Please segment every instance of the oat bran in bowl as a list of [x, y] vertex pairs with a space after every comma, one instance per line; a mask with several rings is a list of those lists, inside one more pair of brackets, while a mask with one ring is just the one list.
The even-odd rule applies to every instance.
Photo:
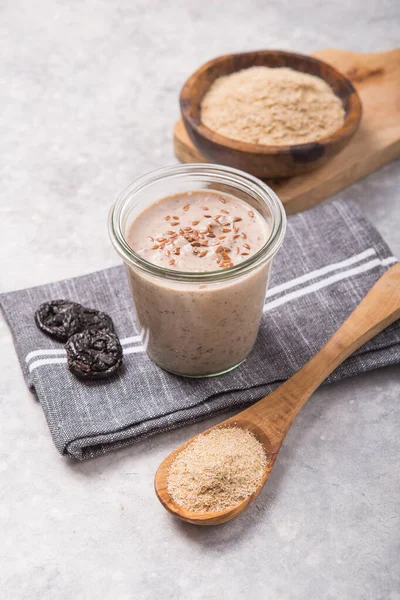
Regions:
[[313, 57], [282, 51], [256, 51], [218, 57], [202, 66], [187, 80], [182, 89], [180, 99], [182, 118], [186, 129], [193, 143], [208, 160], [232, 166], [249, 172], [261, 178], [287, 177], [316, 169], [338, 153], [350, 140], [356, 132], [361, 118], [361, 101], [350, 81], [330, 65]]

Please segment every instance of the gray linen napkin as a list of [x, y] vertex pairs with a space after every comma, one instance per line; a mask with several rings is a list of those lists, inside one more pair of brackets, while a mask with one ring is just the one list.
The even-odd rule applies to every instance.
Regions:
[[[130, 295], [122, 266], [80, 277], [1, 295], [0, 303], [13, 334], [15, 345], [26, 381], [35, 392], [44, 411], [53, 440], [60, 453], [79, 459], [93, 457], [150, 435], [250, 404], [268, 393], [297, 370], [321, 347], [352, 311], [375, 282], [396, 260], [379, 234], [352, 203], [334, 201], [290, 218], [285, 243], [275, 259], [260, 332], [255, 348], [245, 362], [233, 372], [216, 378], [193, 380], [170, 375], [154, 365], [146, 355], [135, 324]], [[54, 298], [67, 298], [107, 312], [113, 319], [124, 349], [124, 367], [118, 376], [109, 381], [81, 382], [67, 370], [63, 345], [49, 338], [36, 327], [33, 314], [40, 303]], [[335, 371], [329, 380], [336, 380], [375, 368], [400, 362], [400, 320], [360, 349]]]

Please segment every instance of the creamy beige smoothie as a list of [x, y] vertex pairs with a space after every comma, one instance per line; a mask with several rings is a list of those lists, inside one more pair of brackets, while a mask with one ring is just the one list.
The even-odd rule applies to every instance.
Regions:
[[[180, 375], [199, 376], [221, 373], [238, 365], [250, 352], [255, 342], [261, 318], [270, 266], [269, 262], [251, 271], [233, 278], [221, 278], [216, 282], [194, 283], [159, 277], [127, 266], [128, 276], [140, 325], [146, 332], [148, 341], [147, 352], [156, 363], [167, 370]], [[243, 201], [225, 193], [205, 190], [198, 190], [172, 195], [156, 201], [135, 217], [126, 236], [129, 246], [146, 261], [174, 272], [201, 273], [216, 271], [224, 272], [250, 258], [264, 246], [270, 234], [269, 225], [259, 212]]]

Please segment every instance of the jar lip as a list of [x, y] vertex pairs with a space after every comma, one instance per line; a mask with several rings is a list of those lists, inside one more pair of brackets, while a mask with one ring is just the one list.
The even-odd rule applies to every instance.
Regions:
[[[110, 239], [116, 250], [125, 262], [132, 267], [148, 274], [175, 281], [201, 283], [222, 281], [240, 276], [253, 270], [272, 259], [282, 244], [286, 229], [286, 215], [282, 203], [274, 191], [262, 181], [247, 173], [227, 166], [203, 163], [191, 163], [182, 165], [177, 165], [160, 168], [149, 172], [128, 185], [121, 193], [112, 206], [109, 215], [108, 226]], [[133, 195], [154, 183], [165, 178], [172, 179], [190, 175], [199, 176], [208, 176], [214, 181], [220, 183], [228, 183], [234, 187], [235, 183], [243, 190], [248, 191], [249, 195], [254, 194], [267, 205], [271, 212], [272, 218], [272, 225], [269, 237], [264, 245], [260, 250], [243, 262], [223, 270], [218, 270], [203, 272], [192, 272], [171, 270], [154, 264], [146, 260], [133, 250], [128, 244], [123, 233], [122, 222], [122, 214], [124, 208]]]

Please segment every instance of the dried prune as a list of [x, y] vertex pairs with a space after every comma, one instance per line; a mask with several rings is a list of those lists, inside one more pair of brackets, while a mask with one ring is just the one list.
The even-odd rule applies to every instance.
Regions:
[[64, 299], [59, 299], [43, 303], [38, 309], [35, 314], [35, 320], [38, 327], [47, 334], [61, 341], [65, 342], [71, 335], [80, 330], [80, 323], [78, 316], [82, 308], [80, 304]]
[[113, 333], [90, 329], [77, 333], [70, 337], [65, 346], [67, 354], [67, 364], [70, 371], [79, 378], [88, 379], [100, 379], [112, 376], [121, 367], [123, 356], [122, 348], [117, 336]]
[[113, 321], [108, 315], [98, 310], [84, 307], [77, 303], [66, 300], [58, 300], [48, 302], [41, 305], [35, 314], [35, 319], [38, 326], [49, 335], [61, 341], [66, 342], [71, 335], [89, 329], [93, 329], [101, 331], [115, 332]]

